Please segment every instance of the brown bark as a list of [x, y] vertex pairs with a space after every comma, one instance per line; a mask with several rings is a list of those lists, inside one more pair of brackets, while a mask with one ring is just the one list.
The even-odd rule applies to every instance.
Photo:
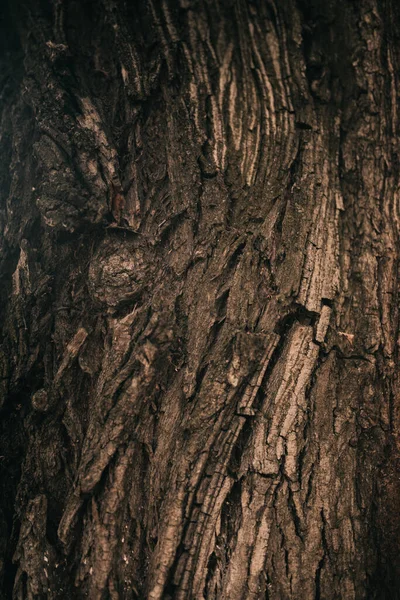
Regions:
[[0, 256], [2, 341], [0, 355], [2, 496], [0, 501], [2, 597], [19, 599], [60, 598], [179, 600], [361, 600], [397, 598], [400, 579], [399, 317], [399, 131], [400, 11], [395, 0], [283, 0], [154, 0], [126, 1], [21, 0], [2, 14], [1, 81]]

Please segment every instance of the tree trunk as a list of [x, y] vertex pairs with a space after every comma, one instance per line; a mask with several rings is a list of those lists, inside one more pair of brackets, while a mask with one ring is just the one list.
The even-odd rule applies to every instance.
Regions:
[[2, 495], [0, 501], [1, 590], [3, 599], [292, 600], [400, 599], [400, 510], [399, 275], [399, 138], [400, 8], [397, 0], [97, 0], [11, 0], [1, 22], [0, 220], [2, 345], [0, 350]]

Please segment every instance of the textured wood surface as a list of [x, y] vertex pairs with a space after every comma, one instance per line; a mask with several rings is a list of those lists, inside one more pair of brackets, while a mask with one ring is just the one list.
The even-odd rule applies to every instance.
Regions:
[[85, 598], [92, 600], [367, 600], [396, 599], [400, 588], [399, 295], [399, 131], [400, 11], [395, 0], [328, 1], [162, 0], [117, 1], [20, 0], [5, 9], [1, 25], [0, 218], [0, 316], [2, 325], [0, 358], [1, 444], [0, 553], [2, 599]]

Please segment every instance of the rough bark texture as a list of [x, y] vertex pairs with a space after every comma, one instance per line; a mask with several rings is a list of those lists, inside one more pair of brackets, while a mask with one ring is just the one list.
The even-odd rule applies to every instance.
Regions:
[[365, 600], [398, 598], [400, 575], [400, 465], [399, 324], [399, 136], [400, 10], [397, 0], [142, 0], [138, 1], [20, 0], [3, 13], [1, 44], [0, 192], [1, 454], [0, 544], [3, 599], [60, 598], [178, 600]]

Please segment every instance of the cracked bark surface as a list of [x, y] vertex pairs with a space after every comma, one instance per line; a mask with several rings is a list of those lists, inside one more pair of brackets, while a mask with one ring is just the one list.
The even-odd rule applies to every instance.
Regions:
[[1, 597], [19, 599], [60, 598], [178, 600], [380, 600], [400, 597], [399, 295], [399, 134], [400, 10], [395, 0], [328, 1], [162, 0], [123, 1], [21, 0], [5, 8], [1, 23], [0, 305], [1, 475], [3, 491], [0, 501]]

